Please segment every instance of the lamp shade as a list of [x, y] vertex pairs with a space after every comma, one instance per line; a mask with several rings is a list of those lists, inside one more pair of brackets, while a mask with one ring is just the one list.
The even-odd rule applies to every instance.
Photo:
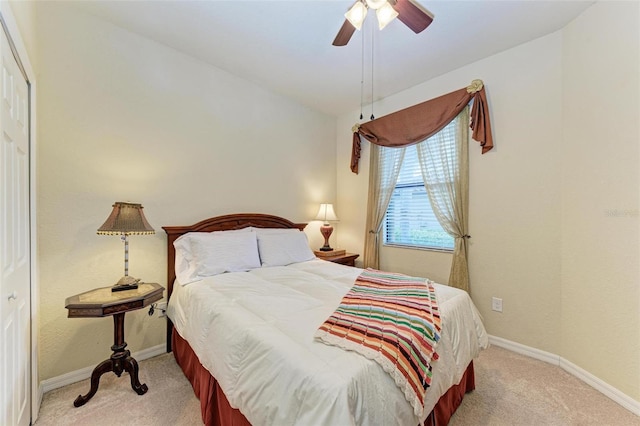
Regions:
[[398, 12], [386, 1], [381, 7], [376, 10], [376, 14], [380, 30], [381, 30], [398, 16]]
[[334, 211], [333, 204], [326, 203], [321, 204], [315, 220], [321, 220], [326, 223], [330, 221], [337, 221], [339, 220], [336, 215]]
[[360, 30], [366, 17], [367, 13], [367, 8], [362, 2], [358, 1], [353, 5], [345, 15], [346, 19], [357, 29]]
[[122, 202], [115, 202], [111, 213], [103, 225], [97, 230], [97, 234], [102, 235], [118, 235], [122, 234], [129, 235], [147, 235], [156, 233], [147, 221], [144, 215], [142, 205], [138, 204]]

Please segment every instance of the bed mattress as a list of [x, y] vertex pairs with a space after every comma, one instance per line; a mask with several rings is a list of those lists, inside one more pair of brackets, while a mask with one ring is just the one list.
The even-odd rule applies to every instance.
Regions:
[[[421, 423], [392, 379], [378, 364], [358, 354], [317, 342], [313, 338], [315, 331], [337, 307], [362, 270], [320, 260], [314, 260], [281, 267], [259, 268], [247, 272], [225, 273], [183, 286], [176, 282], [167, 312], [179, 334], [188, 341], [202, 364], [218, 382], [232, 407], [238, 408], [253, 425], [331, 424], [336, 425], [363, 424], [408, 425]], [[466, 292], [443, 285], [435, 284], [442, 320], [442, 337], [437, 348], [439, 359], [433, 362], [433, 380], [425, 400], [425, 413], [429, 412], [450, 386], [459, 382], [468, 364], [489, 342], [477, 310]]]

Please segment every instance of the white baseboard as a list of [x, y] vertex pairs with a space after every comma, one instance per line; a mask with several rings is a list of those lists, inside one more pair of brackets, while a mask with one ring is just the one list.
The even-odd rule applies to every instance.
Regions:
[[31, 424], [34, 424], [38, 418], [39, 413], [44, 393], [42, 382], [40, 382], [37, 389], [37, 393], [36, 398], [35, 405], [32, 409], [32, 413]]
[[635, 400], [582, 368], [562, 358], [560, 360], [560, 367], [564, 370], [578, 378], [633, 413], [638, 416], [640, 416], [640, 402]]
[[[90, 378], [95, 366], [87, 367], [45, 380], [40, 382], [39, 391], [39, 399], [42, 400], [42, 396], [47, 392], [85, 379]], [[166, 352], [166, 344], [162, 344], [133, 353], [132, 352], [132, 357], [139, 361], [160, 355]]]
[[560, 366], [560, 356], [515, 342], [495, 336], [489, 335], [489, 340], [490, 344], [524, 355], [553, 365]]
[[489, 335], [489, 342], [493, 345], [536, 359], [558, 366], [570, 374], [581, 380], [634, 414], [640, 417], [640, 401], [637, 401], [604, 381], [578, 366], [567, 360], [557, 355], [505, 339], [495, 336]]

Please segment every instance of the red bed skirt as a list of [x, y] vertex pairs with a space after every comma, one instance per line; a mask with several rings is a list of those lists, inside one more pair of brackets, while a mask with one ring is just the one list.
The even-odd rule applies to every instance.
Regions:
[[[250, 424], [240, 411], [232, 408], [217, 382], [201, 364], [189, 344], [174, 329], [172, 335], [172, 347], [175, 359], [192, 385], [195, 394], [200, 400], [203, 423], [207, 426], [250, 426]], [[447, 425], [450, 418], [461, 403], [466, 393], [475, 389], [473, 362], [471, 362], [467, 368], [459, 384], [452, 386], [440, 399], [426, 420], [424, 425], [442, 426]]]

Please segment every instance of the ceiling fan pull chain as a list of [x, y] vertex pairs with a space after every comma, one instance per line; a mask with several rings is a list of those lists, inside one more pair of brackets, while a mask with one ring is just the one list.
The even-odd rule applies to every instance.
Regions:
[[374, 38], [375, 36], [374, 31], [374, 27], [375, 26], [371, 25], [371, 79], [371, 114], [370, 119], [373, 120], [375, 119], [373, 112], [374, 104]]
[[361, 93], [360, 114], [360, 120], [364, 119], [363, 118], [363, 114], [364, 82], [364, 53], [365, 47], [364, 38], [364, 34], [362, 34], [362, 40], [361, 61]]

